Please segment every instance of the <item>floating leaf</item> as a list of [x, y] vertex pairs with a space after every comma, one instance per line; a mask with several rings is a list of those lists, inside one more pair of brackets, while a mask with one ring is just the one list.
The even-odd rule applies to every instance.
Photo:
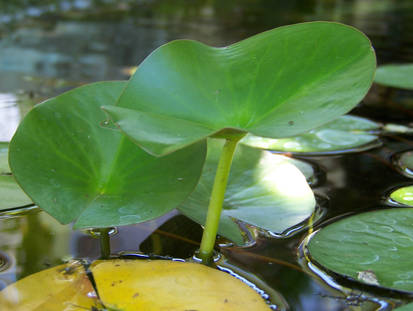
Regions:
[[374, 274], [380, 286], [397, 290], [408, 291], [413, 291], [413, 272], [411, 266], [411, 258], [413, 250], [413, 208], [394, 208], [355, 215], [335, 222], [323, 228], [312, 237], [308, 245], [308, 249], [312, 260], [327, 269], [355, 280], [371, 284], [364, 279], [357, 278], [361, 271], [369, 271]]
[[13, 176], [9, 175], [11, 171], [9, 167], [7, 158], [8, 154], [8, 142], [0, 142], [0, 211], [24, 206], [28, 205], [32, 203], [31, 199], [27, 197], [27, 196], [16, 182]]
[[411, 303], [406, 305], [405, 305], [401, 307], [394, 309], [394, 311], [413, 311], [413, 303]]
[[28, 205], [32, 203], [31, 199], [27, 196], [16, 182], [13, 176], [9, 175], [0, 175], [0, 211], [9, 209], [13, 208], [22, 207]]
[[379, 138], [375, 135], [368, 132], [379, 128], [379, 124], [364, 118], [347, 115], [341, 117], [318, 128], [301, 135], [288, 138], [274, 139], [249, 135], [242, 140], [242, 143], [254, 147], [270, 150], [288, 152], [300, 153], [323, 154], [331, 152], [344, 152], [361, 151], [378, 145], [376, 144], [370, 144]]
[[413, 64], [394, 64], [390, 65], [385, 65], [377, 67], [376, 75], [374, 81], [379, 84], [391, 87], [406, 89], [413, 90]]
[[135, 310], [155, 311], [162, 310], [174, 311], [191, 310], [220, 310], [224, 311], [261, 310], [270, 310], [269, 306], [258, 293], [244, 283], [228, 274], [200, 264], [158, 260], [159, 261], [133, 260], [113, 260], [109, 261], [99, 261], [93, 264], [91, 268], [101, 300], [105, 306], [124, 311]]
[[8, 143], [6, 142], [0, 142], [0, 174], [10, 173], [11, 171], [8, 164]]
[[413, 185], [409, 186], [408, 186], [400, 188], [394, 191], [390, 194], [390, 198], [394, 201], [398, 203], [410, 206], [413, 206]]
[[413, 151], [407, 151], [396, 154], [395, 157], [394, 155], [393, 161], [397, 169], [404, 175], [408, 177], [413, 177]]
[[[314, 212], [315, 202], [313, 193], [301, 172], [292, 164], [289, 158], [245, 146], [239, 145], [234, 157], [227, 187], [218, 233], [238, 244], [243, 244], [243, 239], [239, 228], [232, 219], [239, 220], [266, 230], [278, 233], [282, 233], [287, 229], [305, 220]], [[207, 209], [220, 151], [222, 147], [222, 142], [215, 140], [209, 140], [207, 158], [203, 172], [197, 188], [179, 209], [184, 214], [200, 224], [205, 224]]]
[[313, 22], [280, 27], [257, 35], [227, 47], [214, 48], [192, 40], [176, 40], [160, 47], [144, 60], [132, 77], [116, 106], [104, 107], [112, 119], [125, 133], [146, 150], [157, 155], [163, 155], [218, 133], [223, 137], [248, 132], [258, 136], [277, 138], [295, 136], [317, 127], [349, 111], [364, 97], [372, 82], [375, 69], [375, 54], [367, 37], [352, 27], [330, 22]]
[[49, 269], [33, 274], [10, 285], [0, 292], [0, 310], [5, 311], [55, 311], [53, 310], [75, 311], [94, 310], [91, 308], [98, 305], [96, 298], [97, 295], [90, 282], [82, 265], [76, 262], [72, 262]]
[[105, 118], [100, 106], [113, 104], [125, 86], [125, 82], [101, 82], [78, 88], [51, 99], [39, 105], [29, 112], [19, 127], [10, 145], [10, 163], [14, 176], [25, 191], [36, 204], [64, 224], [75, 221], [75, 228], [94, 227], [103, 227], [132, 224], [155, 218], [173, 209], [185, 199], [197, 184], [202, 168], [206, 151], [205, 141], [160, 159], [150, 156], [117, 131], [101, 128], [99, 123]]

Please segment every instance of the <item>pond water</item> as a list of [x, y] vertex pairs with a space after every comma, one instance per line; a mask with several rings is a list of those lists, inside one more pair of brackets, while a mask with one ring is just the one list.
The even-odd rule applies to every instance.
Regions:
[[[195, 39], [214, 46], [224, 46], [265, 30], [287, 24], [317, 20], [337, 21], [352, 25], [366, 33], [375, 47], [379, 64], [413, 62], [413, 5], [412, 1], [370, 0], [350, 0], [266, 1], [258, 0], [128, 1], [69, 0], [65, 1], [38, 1], [35, 7], [22, 0], [0, 5], [0, 141], [9, 141], [22, 117], [36, 103], [74, 87], [93, 81], [127, 79], [135, 66], [156, 47], [173, 39], [184, 38]], [[363, 211], [386, 208], [386, 197], [393, 189], [411, 184], [410, 175], [401, 173], [395, 165], [394, 154], [413, 149], [411, 135], [383, 135], [381, 147], [358, 153], [301, 158], [314, 164], [319, 170], [318, 182], [313, 188], [319, 199], [323, 215], [316, 228], [337, 218]], [[351, 282], [344, 285], [354, 291], [347, 297], [328, 285], [330, 279], [322, 279], [303, 270], [297, 257], [299, 245], [307, 233], [301, 231], [285, 238], [271, 238], [261, 235], [253, 246], [243, 248], [224, 247], [220, 250], [230, 263], [260, 278], [283, 296], [291, 310], [338, 310], [391, 310], [392, 306], [372, 298], [370, 303], [359, 295], [361, 288]], [[99, 257], [99, 241], [87, 232], [71, 230], [70, 226], [62, 226], [45, 213], [33, 207], [26, 207], [24, 211], [0, 213], [0, 288], [30, 274], [74, 258], [94, 259]], [[161, 218], [147, 223], [117, 228], [111, 239], [112, 252], [141, 252], [184, 258], [191, 257], [198, 247], [202, 232], [198, 225], [175, 211]], [[413, 92], [386, 88], [374, 85], [365, 100], [352, 113], [380, 122], [408, 125], [413, 119]], [[384, 294], [376, 293], [376, 299]], [[406, 296], [395, 298], [412, 299]]]

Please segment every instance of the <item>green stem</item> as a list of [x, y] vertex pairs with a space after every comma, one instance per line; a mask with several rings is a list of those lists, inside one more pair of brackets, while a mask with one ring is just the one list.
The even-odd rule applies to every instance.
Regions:
[[220, 217], [223, 205], [224, 197], [233, 156], [238, 142], [245, 134], [235, 137], [227, 138], [221, 154], [216, 173], [211, 195], [208, 208], [208, 212], [199, 252], [199, 256], [204, 264], [210, 264], [212, 256], [219, 224]]
[[100, 234], [99, 236], [100, 244], [101, 258], [103, 259], [108, 259], [111, 253], [110, 242], [110, 237], [109, 233], [111, 229], [109, 228], [101, 228], [103, 229], [99, 229]]

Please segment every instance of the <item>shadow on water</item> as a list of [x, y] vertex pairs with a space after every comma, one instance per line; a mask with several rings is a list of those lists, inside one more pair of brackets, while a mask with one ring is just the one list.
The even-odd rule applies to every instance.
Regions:
[[[286, 24], [317, 20], [337, 21], [352, 25], [365, 32], [371, 39], [376, 50], [379, 64], [413, 62], [413, 5], [412, 1], [369, 0], [331, 1], [321, 0], [299, 1], [230, 0], [164, 1], [108, 1], [90, 0], [56, 1], [44, 0], [32, 5], [29, 0], [0, 2], [0, 141], [9, 141], [21, 117], [36, 103], [86, 82], [128, 78], [131, 69], [159, 45], [178, 38], [195, 39], [211, 45], [224, 46], [265, 30]], [[411, 137], [404, 135], [382, 136], [383, 147], [359, 153], [301, 158], [315, 164], [320, 171], [327, 172], [325, 178], [313, 186], [316, 193], [330, 201], [314, 230], [342, 216], [383, 207], [385, 196], [390, 190], [412, 180], [395, 167], [395, 154], [413, 149]], [[230, 263], [257, 276], [283, 295], [292, 310], [338, 311], [343, 310], [377, 310], [380, 304], [349, 296], [304, 271], [297, 261], [297, 249], [306, 234], [304, 230], [287, 237], [270, 239], [261, 234], [255, 244], [248, 247], [225, 246], [220, 250]], [[92, 260], [99, 257], [99, 242], [86, 232], [72, 231], [69, 226], [62, 226], [44, 212], [33, 210], [25, 214], [0, 217], [0, 288], [30, 274], [73, 258], [86, 258]], [[173, 212], [160, 219], [139, 225], [121, 227], [111, 239], [113, 252], [130, 251], [185, 258], [191, 257], [198, 247], [202, 228], [177, 212]], [[390, 89], [375, 85], [366, 98], [353, 112], [380, 122], [394, 122], [407, 125], [413, 118], [413, 92]]]

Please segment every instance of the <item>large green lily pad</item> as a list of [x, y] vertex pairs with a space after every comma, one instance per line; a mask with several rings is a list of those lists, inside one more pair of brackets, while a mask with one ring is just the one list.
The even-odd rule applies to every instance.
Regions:
[[338, 221], [323, 228], [311, 238], [308, 247], [311, 258], [323, 267], [340, 274], [365, 283], [392, 289], [413, 292], [413, 275], [411, 263], [413, 248], [413, 208], [394, 208], [355, 215]]
[[114, 104], [125, 86], [125, 82], [100, 82], [78, 88], [51, 99], [37, 106], [29, 112], [20, 125], [10, 144], [10, 164], [14, 175], [20, 185], [36, 204], [64, 224], [75, 221], [75, 228], [94, 227], [103, 227], [132, 224], [155, 218], [171, 210], [187, 198], [197, 183], [200, 176], [206, 152], [204, 141], [163, 158], [156, 158], [147, 154], [119, 132], [103, 128], [98, 124], [105, 118], [100, 106]]
[[321, 154], [332, 152], [351, 152], [364, 150], [367, 148], [377, 146], [371, 143], [378, 140], [377, 135], [371, 134], [370, 131], [378, 129], [381, 126], [377, 123], [364, 118], [347, 115], [341, 117], [318, 128], [310, 131], [301, 135], [288, 138], [274, 139], [249, 135], [242, 140], [242, 143], [254, 147], [270, 150], [286, 152], [302, 153]]
[[[305, 176], [294, 166], [289, 158], [271, 153], [267, 151], [262, 151], [245, 146], [239, 145], [234, 157], [226, 192], [218, 233], [238, 244], [243, 244], [243, 238], [239, 227], [233, 220], [239, 220], [263, 229], [277, 233], [282, 233], [289, 228], [305, 220], [314, 212], [315, 204], [315, 199], [312, 191], [308, 185]], [[195, 190], [179, 209], [184, 214], [202, 225], [205, 223], [209, 199], [219, 158], [219, 152], [222, 148], [222, 142], [215, 140], [209, 140], [207, 158], [203, 172], [199, 183]]]
[[117, 126], [139, 145], [152, 154], [163, 155], [218, 133], [225, 137], [235, 133], [249, 132], [258, 136], [277, 138], [295, 136], [317, 127], [349, 111], [364, 97], [372, 82], [375, 69], [375, 54], [367, 37], [353, 27], [331, 22], [313, 22], [286, 26], [267, 31], [232, 45], [220, 48], [211, 47], [195, 41], [187, 40], [173, 41], [158, 48], [141, 63], [122, 94], [116, 106], [103, 107]]
[[383, 85], [398, 88], [413, 90], [413, 64], [391, 64], [389, 65], [384, 65], [377, 68], [376, 74], [374, 82]]
[[390, 198], [394, 201], [398, 203], [413, 207], [413, 185], [410, 186], [402, 187], [394, 191], [390, 194]]

